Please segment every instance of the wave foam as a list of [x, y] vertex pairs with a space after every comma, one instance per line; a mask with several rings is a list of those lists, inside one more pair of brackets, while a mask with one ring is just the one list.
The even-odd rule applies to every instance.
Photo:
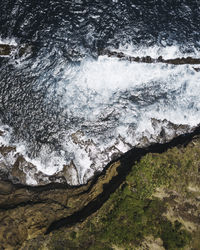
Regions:
[[[138, 144], [141, 139], [145, 136], [152, 142], [156, 141], [154, 134], [159, 135], [162, 126], [156, 130], [152, 125], [152, 117], [161, 120], [167, 120], [176, 124], [186, 124], [192, 127], [200, 123], [200, 105], [199, 101], [200, 91], [200, 87], [199, 72], [194, 71], [191, 65], [181, 65], [177, 66], [171, 65], [159, 64], [132, 63], [104, 56], [100, 56], [97, 60], [84, 59], [79, 66], [71, 66], [61, 62], [53, 69], [52, 73], [56, 79], [59, 74], [59, 79], [56, 84], [56, 90], [53, 84], [47, 90], [47, 99], [56, 99], [63, 111], [62, 115], [67, 114], [69, 119], [76, 118], [78, 122], [72, 122], [68, 124], [70, 128], [59, 132], [60, 136], [59, 143], [61, 147], [60, 151], [55, 151], [47, 145], [43, 145], [40, 151], [34, 159], [27, 156], [29, 152], [28, 143], [23, 142], [13, 143], [16, 147], [16, 152], [25, 155], [25, 159], [37, 167], [37, 170], [49, 176], [56, 174], [63, 170], [63, 165], [70, 165], [72, 161], [75, 167], [72, 171], [77, 171], [79, 177], [75, 178], [69, 183], [75, 185], [84, 183], [97, 171], [102, 170], [105, 165], [111, 160], [114, 155], [118, 156]], [[153, 57], [157, 57], [161, 54], [166, 58], [170, 58], [178, 56], [182, 56], [180, 51], [175, 47], [160, 49], [156, 47], [152, 48], [136, 50], [132, 47], [132, 52], [134, 56], [141, 56], [149, 55]], [[3, 138], [1, 144], [8, 145], [12, 134], [8, 132]], [[33, 177], [29, 175], [27, 178], [27, 183], [35, 185]], [[38, 67], [36, 62], [32, 66], [32, 70]], [[125, 51], [129, 54], [130, 47]], [[39, 84], [43, 84], [43, 78]], [[168, 133], [174, 135], [169, 130]]]

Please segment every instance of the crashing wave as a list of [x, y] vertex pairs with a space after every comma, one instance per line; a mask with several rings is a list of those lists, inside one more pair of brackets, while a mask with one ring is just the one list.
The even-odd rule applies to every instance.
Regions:
[[[48, 67], [48, 74], [53, 75], [54, 78], [49, 77], [44, 100], [45, 105], [56, 104], [56, 118], [50, 119], [52, 113], [47, 113], [49, 126], [42, 113], [29, 109], [24, 112], [35, 112], [35, 117], [39, 117], [38, 121], [33, 120], [29, 123], [21, 123], [17, 133], [22, 134], [27, 127], [33, 126], [33, 134], [29, 133], [30, 140], [37, 139], [39, 144], [34, 144], [25, 138], [17, 139], [16, 134], [16, 129], [11, 130], [10, 127], [2, 127], [1, 147], [13, 147], [7, 154], [1, 152], [1, 168], [7, 173], [7, 177], [13, 181], [31, 185], [39, 185], [48, 183], [52, 181], [61, 182], [66, 182], [71, 185], [77, 185], [85, 183], [98, 171], [102, 170], [108, 162], [126, 152], [134, 146], [145, 146], [151, 143], [168, 141], [180, 134], [191, 131], [200, 121], [199, 87], [199, 73], [194, 71], [192, 65], [165, 65], [160, 64], [132, 63], [101, 55], [98, 60], [86, 58], [82, 60], [79, 65], [60, 62], [54, 67], [49, 69], [47, 64], [40, 74], [44, 74]], [[40, 77], [34, 85], [32, 91], [40, 91], [47, 81], [45, 77]], [[167, 47], [164, 54], [166, 59], [168, 50], [173, 59], [172, 51]], [[38, 68], [37, 61], [31, 67], [32, 72]], [[39, 137], [36, 133], [38, 127], [42, 132]], [[140, 57], [148, 52], [140, 50]], [[159, 48], [154, 48], [153, 52], [158, 54]], [[179, 53], [172, 48], [175, 57]], [[46, 130], [47, 124], [51, 129]], [[53, 83], [56, 77], [56, 85]], [[54, 112], [54, 109], [46, 111]]]

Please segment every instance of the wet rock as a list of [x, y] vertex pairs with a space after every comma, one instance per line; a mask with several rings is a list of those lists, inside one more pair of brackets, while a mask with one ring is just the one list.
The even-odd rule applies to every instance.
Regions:
[[179, 135], [191, 131], [191, 127], [189, 125], [181, 124], [175, 124], [166, 120], [167, 119], [161, 120], [157, 119], [153, 118], [154, 119], [151, 119], [153, 129], [158, 131], [159, 130], [160, 132], [157, 138], [157, 142], [166, 142]]
[[16, 48], [16, 46], [12, 45], [4, 44], [0, 44], [0, 56], [10, 56], [12, 51], [14, 51]]
[[13, 185], [11, 183], [4, 181], [0, 181], [0, 194], [4, 195], [7, 194], [7, 195], [11, 193], [13, 189]]
[[200, 64], [200, 59], [198, 58], [186, 57], [171, 59], [165, 59], [161, 56], [160, 56], [157, 58], [153, 58], [149, 56], [141, 57], [135, 57], [124, 54], [123, 52], [111, 51], [107, 49], [102, 51], [101, 52], [100, 50], [99, 55], [106, 55], [109, 57], [114, 57], [118, 58], [122, 60], [126, 60], [131, 62], [146, 63], [163, 63], [175, 65], [192, 64]]
[[148, 146], [153, 143], [165, 143], [177, 136], [193, 130], [194, 129], [187, 125], [178, 125], [168, 121], [151, 118], [151, 126], [154, 132], [144, 131], [142, 134], [137, 132], [134, 127], [134, 132], [131, 136], [136, 140], [136, 143], [132, 145], [126, 142], [126, 139], [119, 135], [113, 143], [114, 144], [102, 150], [96, 145], [94, 141], [86, 138], [83, 132], [79, 130], [71, 135], [71, 139], [73, 142], [80, 150], [85, 151], [86, 160], [91, 163], [90, 168], [84, 174], [81, 180], [78, 171], [78, 167], [72, 160], [69, 165], [64, 165], [62, 170], [51, 175], [45, 174], [37, 169], [37, 166], [34, 165], [17, 152], [15, 147], [2, 145], [0, 147], [0, 178], [6, 180], [6, 176], [14, 183], [18, 183], [26, 185], [45, 185], [52, 182], [65, 183], [76, 186], [86, 182], [99, 171], [102, 171], [103, 167], [112, 160], [116, 160], [124, 153], [131, 149], [135, 144], [139, 147], [143, 147]]
[[26, 167], [26, 163], [25, 159], [21, 156], [19, 156], [14, 164], [12, 168], [11, 173], [13, 180], [14, 183], [20, 182], [18, 183], [25, 184], [26, 182], [26, 175], [23, 170], [24, 167]]
[[171, 140], [177, 136], [178, 136], [185, 133], [191, 132], [194, 128], [184, 124], [175, 124], [166, 120], [167, 119], [162, 120], [153, 118], [151, 120], [151, 124], [154, 131], [151, 135], [147, 130], [147, 132], [143, 132], [143, 134], [141, 138], [138, 138], [139, 144], [138, 142], [137, 146], [142, 147], [150, 145], [152, 143], [166, 143], [166, 142]]
[[31, 45], [25, 44], [26, 45], [21, 45], [18, 49], [18, 56], [21, 57], [23, 56], [31, 53], [33, 48], [32, 47]]
[[4, 156], [6, 156], [11, 152], [15, 150], [16, 150], [16, 148], [11, 146], [0, 146], [0, 153]]
[[[9, 180], [13, 182], [14, 184], [43, 185], [47, 184], [50, 182], [64, 182], [66, 183], [68, 178], [67, 176], [69, 173], [69, 180], [71, 175], [72, 177], [72, 171], [74, 175], [75, 174], [72, 168], [70, 168], [64, 173], [61, 171], [59, 175], [56, 173], [55, 175], [49, 176], [45, 174], [38, 170], [36, 166], [35, 166], [30, 162], [25, 159], [21, 154], [17, 153], [16, 148], [12, 146], [1, 145], [0, 148], [0, 180]], [[71, 169], [71, 173], [70, 174], [69, 169]], [[0, 136], [4, 134], [2, 132]]]
[[66, 181], [67, 182], [72, 183], [73, 186], [73, 183], [78, 183], [79, 181], [78, 177], [78, 173], [75, 165], [74, 164], [72, 160], [70, 164], [71, 165], [66, 166], [66, 164], [61, 172], [61, 175], [64, 176], [64, 177]]
[[75, 165], [74, 164], [72, 160], [69, 165], [64, 165], [63, 169], [57, 173], [49, 177], [49, 180], [52, 182], [67, 183], [73, 186], [73, 185], [76, 186], [78, 182], [79, 184], [78, 172]]
[[193, 67], [193, 68], [196, 72], [200, 72], [200, 68], [197, 68]]
[[0, 58], [1, 56], [4, 57], [8, 57], [13, 55], [15, 57], [13, 58], [18, 58], [31, 53], [32, 49], [32, 46], [27, 44], [17, 45], [4, 44], [0, 44]]
[[49, 183], [50, 182], [66, 182], [67, 176], [64, 178], [62, 174], [58, 175], [59, 174], [55, 174], [50, 176], [45, 174], [38, 170], [36, 166], [26, 160], [25, 159], [22, 155], [16, 154], [18, 155], [16, 160], [14, 164], [11, 169], [9, 179], [15, 184], [19, 183], [25, 185], [33, 185], [31, 186], [38, 185], [44, 185]]

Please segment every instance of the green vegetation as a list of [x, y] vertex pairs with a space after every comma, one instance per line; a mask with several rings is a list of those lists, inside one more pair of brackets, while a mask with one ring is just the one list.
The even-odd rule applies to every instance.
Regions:
[[[140, 162], [136, 163], [127, 177], [125, 182], [111, 195], [109, 199], [96, 214], [93, 215], [80, 225], [69, 229], [64, 229], [52, 234], [48, 243], [49, 249], [112, 249], [116, 246], [125, 249], [138, 249], [145, 240], [149, 235], [155, 239], [160, 238], [163, 243], [163, 248], [171, 250], [182, 249], [186, 246], [191, 244], [192, 238], [197, 246], [200, 245], [198, 238], [191, 232], [187, 231], [183, 224], [176, 217], [174, 221], [169, 220], [165, 215], [170, 207], [171, 202], [176, 202], [180, 212], [187, 211], [184, 206], [185, 198], [191, 199], [200, 193], [189, 192], [188, 185], [199, 187], [200, 176], [199, 172], [200, 160], [200, 142], [198, 140], [185, 147], [171, 149], [162, 154], [149, 154], [142, 158]], [[165, 196], [158, 198], [154, 195], [159, 190], [164, 190]], [[169, 193], [174, 191], [179, 198], [174, 201], [175, 197]]]

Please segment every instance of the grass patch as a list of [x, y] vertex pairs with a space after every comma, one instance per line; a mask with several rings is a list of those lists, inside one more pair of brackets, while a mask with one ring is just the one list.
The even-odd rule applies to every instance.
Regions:
[[163, 188], [169, 190], [173, 190], [180, 193], [187, 194], [188, 183], [192, 183], [197, 186], [199, 181], [200, 147], [198, 140], [198, 145], [194, 146], [189, 145], [185, 148], [173, 148], [162, 154], [148, 154], [133, 166], [132, 170], [121, 187], [112, 194], [109, 199], [97, 213], [89, 218], [75, 231], [69, 233], [61, 232], [58, 238], [52, 237], [50, 241], [51, 249], [112, 249], [113, 245], [127, 249], [136, 249], [147, 236], [151, 236], [162, 239], [164, 247], [169, 250], [182, 249], [190, 243], [192, 237], [190, 233], [183, 229], [183, 225], [177, 221], [173, 223], [162, 215], [167, 209], [166, 201], [157, 198], [153, 196], [157, 188]]

